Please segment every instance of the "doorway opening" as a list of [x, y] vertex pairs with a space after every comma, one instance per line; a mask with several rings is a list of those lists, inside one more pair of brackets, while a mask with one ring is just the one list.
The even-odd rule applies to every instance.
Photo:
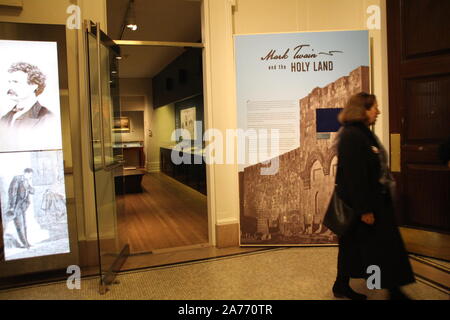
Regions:
[[[158, 253], [180, 251], [191, 248], [205, 248], [210, 247], [206, 179], [206, 166], [203, 160], [203, 145], [177, 150], [177, 143], [188, 140], [196, 140], [196, 135], [205, 130], [204, 122], [201, 28], [201, 1], [161, 0], [107, 0], [108, 20], [108, 34], [121, 48], [121, 57], [118, 68], [120, 89], [121, 116], [114, 119], [114, 130], [122, 135], [122, 143], [117, 148], [123, 150], [123, 170], [116, 183], [117, 200], [124, 209], [117, 217], [117, 227], [119, 242], [130, 246], [130, 257], [125, 269], [144, 267], [148, 264], [142, 257], [153, 256]], [[189, 164], [175, 165], [171, 157], [173, 153], [193, 159]], [[188, 136], [174, 133], [176, 129], [184, 129]], [[127, 27], [131, 16], [136, 26]], [[133, 257], [140, 257], [139, 263], [133, 263]]]

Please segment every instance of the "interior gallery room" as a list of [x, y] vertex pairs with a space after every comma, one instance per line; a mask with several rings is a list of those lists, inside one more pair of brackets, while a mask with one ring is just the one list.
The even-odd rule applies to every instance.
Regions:
[[[386, 300], [449, 300], [450, 286], [450, 37], [441, 36], [450, 32], [450, 0], [0, 0], [0, 300], [18, 299], [271, 300]], [[370, 270], [382, 275], [370, 287]]]

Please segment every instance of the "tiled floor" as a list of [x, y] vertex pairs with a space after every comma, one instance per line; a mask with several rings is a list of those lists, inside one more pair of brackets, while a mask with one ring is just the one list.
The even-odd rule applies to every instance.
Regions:
[[[323, 300], [334, 299], [331, 292], [331, 287], [335, 278], [336, 268], [337, 248], [331, 247], [322, 248], [286, 248], [250, 253], [205, 261], [124, 273], [119, 276], [120, 283], [113, 286], [107, 295], [98, 295], [98, 279], [83, 279], [80, 290], [68, 290], [65, 282], [16, 290], [0, 291], [0, 299], [138, 299], [153, 300], [198, 299], [205, 300], [212, 299], [263, 300], [267, 299], [306, 300]], [[449, 300], [449, 295], [420, 282], [405, 287], [405, 292], [415, 299]], [[355, 290], [367, 294], [371, 300], [386, 299], [385, 290], [368, 290], [364, 281], [352, 280], [352, 285]]]

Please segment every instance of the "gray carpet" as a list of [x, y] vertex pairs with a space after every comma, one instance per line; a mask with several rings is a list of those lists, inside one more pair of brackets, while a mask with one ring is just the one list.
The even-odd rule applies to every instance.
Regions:
[[[68, 290], [65, 282], [5, 291], [0, 291], [0, 299], [139, 299], [154, 300], [197, 299], [201, 300], [218, 299], [245, 300], [251, 299], [260, 300], [272, 299], [301, 300], [307, 299], [320, 300], [334, 299], [330, 290], [335, 278], [336, 270], [337, 247], [321, 247], [303, 248], [295, 247], [248, 254], [206, 261], [140, 271], [124, 273], [118, 276], [120, 283], [113, 286], [107, 295], [98, 295], [98, 278], [82, 279], [80, 290]], [[405, 287], [405, 292], [415, 299], [449, 300], [449, 295], [420, 282]], [[386, 299], [386, 292], [382, 290], [368, 290], [363, 280], [352, 280], [352, 285], [355, 290], [367, 294], [371, 300]]]

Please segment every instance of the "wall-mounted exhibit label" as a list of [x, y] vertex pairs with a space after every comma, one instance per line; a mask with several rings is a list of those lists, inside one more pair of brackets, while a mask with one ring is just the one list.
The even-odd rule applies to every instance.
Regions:
[[68, 232], [61, 130], [57, 42], [18, 41], [0, 40], [0, 191], [5, 261], [56, 254], [70, 253]]
[[[247, 143], [238, 145], [239, 151], [245, 153], [246, 163], [239, 166], [241, 213], [241, 245], [324, 244], [336, 242], [336, 237], [322, 223], [326, 208], [334, 186], [337, 160], [334, 142], [339, 126], [335, 118], [350, 96], [361, 91], [369, 91], [369, 44], [367, 31], [341, 31], [337, 32], [321, 32], [243, 35], [235, 36], [235, 47], [237, 86], [238, 127], [246, 132], [252, 130], [276, 130], [280, 133], [277, 153], [267, 157], [255, 157], [266, 153], [267, 143], [261, 143], [260, 136], [254, 144]], [[278, 162], [278, 169], [268, 176], [261, 171], [271, 162]]]
[[[299, 116], [297, 103], [293, 100], [285, 101], [247, 101], [247, 130], [253, 130], [257, 132], [262, 129], [266, 129], [270, 137], [271, 130], [278, 130], [279, 134], [278, 149], [278, 153], [284, 153], [298, 147], [299, 137]], [[246, 143], [247, 153], [249, 155], [248, 164], [255, 164], [269, 159], [276, 155], [271, 156], [271, 152], [274, 148], [268, 143], [261, 145], [261, 143]]]

